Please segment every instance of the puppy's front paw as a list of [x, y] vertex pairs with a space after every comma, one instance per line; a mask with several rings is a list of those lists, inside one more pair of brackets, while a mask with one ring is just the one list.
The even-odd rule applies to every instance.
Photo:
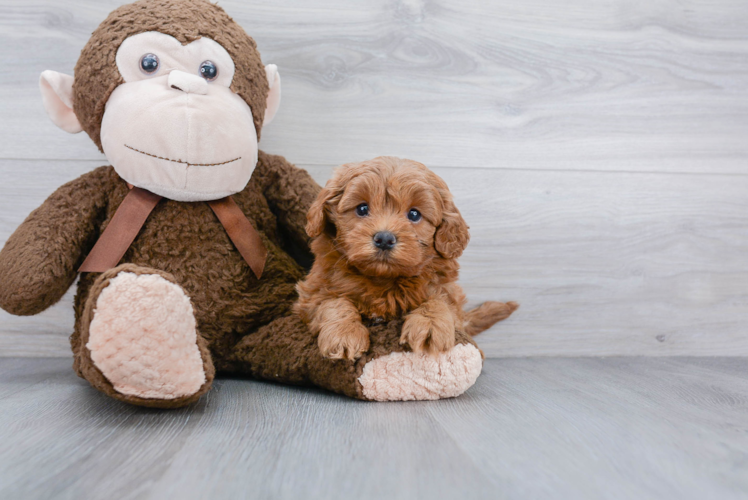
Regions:
[[407, 316], [402, 328], [402, 332], [400, 342], [402, 344], [408, 343], [414, 352], [426, 352], [430, 354], [435, 354], [448, 351], [455, 345], [455, 329], [454, 320], [451, 315], [439, 315], [434, 317], [430, 317], [414, 312]]
[[370, 343], [368, 330], [361, 322], [344, 322], [324, 326], [321, 330], [318, 339], [318, 345], [323, 356], [332, 359], [345, 359], [354, 360], [360, 357], [368, 350]]

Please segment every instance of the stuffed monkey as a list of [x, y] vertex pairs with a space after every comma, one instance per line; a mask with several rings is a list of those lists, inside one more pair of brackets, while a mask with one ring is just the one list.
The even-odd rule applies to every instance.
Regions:
[[188, 405], [210, 389], [215, 373], [240, 374], [291, 384], [310, 384], [363, 400], [435, 399], [459, 395], [474, 383], [482, 368], [482, 355], [470, 338], [461, 333], [453, 350], [434, 357], [415, 353], [399, 343], [401, 321], [371, 327], [370, 351], [356, 361], [323, 359], [312, 335], [292, 312], [296, 285], [311, 263], [305, 217], [320, 188], [307, 173], [279, 157], [258, 150], [261, 127], [272, 120], [280, 103], [280, 78], [275, 65], [263, 66], [254, 40], [218, 6], [206, 0], [142, 0], [116, 9], [95, 31], [79, 57], [73, 77], [51, 71], [42, 72], [40, 83], [44, 105], [53, 122], [68, 133], [86, 132], [111, 163], [60, 187], [19, 226], [0, 252], [0, 307], [14, 315], [35, 315], [57, 302], [80, 274], [75, 303], [75, 327], [71, 339], [75, 372], [104, 394], [132, 404], [167, 408]]

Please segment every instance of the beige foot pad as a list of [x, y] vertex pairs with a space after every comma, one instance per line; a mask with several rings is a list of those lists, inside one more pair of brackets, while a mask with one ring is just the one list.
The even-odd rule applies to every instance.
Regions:
[[102, 291], [97, 300], [86, 346], [90, 351], [93, 363], [111, 383], [116, 391], [122, 394], [151, 399], [174, 399], [195, 394], [207, 380], [197, 342], [196, 324], [191, 303], [182, 288], [158, 275], [121, 272]]
[[374, 359], [366, 364], [359, 379], [363, 389], [363, 394], [367, 399], [379, 401], [432, 400], [459, 396], [474, 384], [482, 369], [482, 356], [477, 348], [469, 344], [460, 344], [445, 353], [434, 356], [409, 352], [396, 352]]

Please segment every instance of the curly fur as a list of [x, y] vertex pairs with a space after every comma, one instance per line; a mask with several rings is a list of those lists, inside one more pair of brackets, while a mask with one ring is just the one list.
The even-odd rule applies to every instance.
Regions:
[[187, 44], [202, 37], [208, 37], [220, 44], [231, 56], [237, 68], [230, 88], [243, 98], [251, 108], [258, 141], [260, 136], [269, 88], [265, 70], [255, 42], [221, 7], [206, 0], [141, 0], [117, 8], [98, 26], [82, 51], [74, 72], [74, 111], [84, 129], [101, 151], [100, 129], [106, 103], [116, 87], [125, 82], [117, 69], [115, 59], [117, 51], [126, 38], [142, 32], [155, 31], [172, 36], [183, 44]]
[[[206, 203], [183, 203], [163, 199], [152, 213], [121, 261], [129, 272], [159, 274], [180, 285], [192, 301], [200, 342], [206, 345], [204, 361], [220, 371], [243, 372], [279, 362], [293, 364], [292, 356], [301, 356], [304, 347], [289, 340], [288, 350], [277, 354], [285, 359], [276, 360], [271, 352], [263, 361], [245, 349], [237, 351], [236, 344], [264, 327], [263, 338], [277, 344], [273, 336], [291, 339], [298, 337], [273, 322], [290, 315], [295, 296], [295, 283], [304, 276], [303, 263], [311, 261], [305, 229], [306, 212], [320, 189], [306, 171], [296, 168], [281, 157], [260, 152], [258, 165], [246, 189], [234, 196], [235, 201], [259, 232], [269, 252], [262, 280], [256, 278], [229, 238], [224, 228]], [[62, 186], [31, 214], [11, 236], [0, 253], [0, 307], [14, 314], [36, 314], [58, 301], [75, 280], [78, 268], [112, 218], [130, 188], [111, 167], [100, 167]], [[76, 324], [70, 340], [75, 359], [74, 366], [78, 374], [109, 395], [135, 404], [166, 407], [180, 406], [193, 401], [196, 397], [168, 401], [144, 400], [118, 394], [93, 364], [85, 346], [88, 327], [93, 316], [93, 305], [103, 286], [121, 270], [122, 266], [103, 277], [97, 273], [85, 273], [80, 276], [75, 302]], [[345, 378], [346, 392], [358, 396], [354, 377]], [[256, 366], [248, 367], [247, 357], [253, 358]], [[298, 328], [308, 335], [306, 328], [300, 322]], [[211, 388], [208, 382], [200, 394]], [[300, 262], [291, 255], [301, 255]]]
[[[306, 240], [299, 231], [305, 210], [317, 191], [316, 184], [305, 171], [297, 169], [280, 157], [261, 153], [256, 171], [247, 187], [233, 198], [258, 231], [269, 253], [262, 280], [258, 280], [234, 246], [225, 230], [206, 203], [183, 203], [164, 199], [154, 210], [121, 261], [161, 270], [172, 275], [193, 301], [198, 330], [210, 346], [217, 369], [221, 370], [231, 354], [233, 346], [242, 336], [275, 319], [289, 313], [295, 296], [294, 285], [304, 274], [304, 269], [284, 249], [298, 246], [298, 254], [304, 251]], [[106, 208], [99, 216], [102, 222], [98, 232], [104, 230], [128, 191], [127, 184], [109, 167], [103, 167], [87, 175], [107, 178], [110, 195]], [[77, 311], [83, 308], [96, 274], [88, 273], [81, 276], [75, 302]], [[278, 181], [280, 176], [296, 187], [289, 192], [272, 190], [269, 185]], [[299, 211], [283, 211], [284, 225], [274, 213], [282, 203], [286, 208], [297, 206]], [[75, 333], [71, 339], [75, 351], [79, 341]], [[67, 193], [68, 202], [76, 202], [70, 199], [76, 193]]]
[[[372, 160], [340, 167], [320, 193], [308, 214], [307, 232], [314, 240], [311, 247], [316, 259], [308, 277], [297, 286], [300, 298], [294, 308], [318, 338], [318, 345], [326, 357], [356, 359], [367, 350], [369, 343], [366, 323], [405, 318], [400, 341], [407, 344], [416, 352], [440, 353], [455, 346], [455, 331], [464, 332], [466, 327], [464, 308], [466, 300], [463, 290], [456, 282], [459, 268], [457, 261], [469, 241], [468, 227], [456, 206], [445, 182], [421, 163], [391, 157], [380, 157]], [[390, 250], [381, 250], [374, 245], [373, 238], [379, 231], [388, 231], [395, 235], [396, 245]], [[415, 207], [423, 217], [415, 223], [407, 218], [408, 211]], [[368, 203], [369, 213], [365, 218], [356, 214], [356, 207], [363, 203]], [[484, 314], [473, 315], [487, 325]]]
[[[421, 298], [433, 296], [433, 282], [445, 294], [453, 293], [455, 305], [465, 298], [449, 286], [458, 274], [454, 260], [467, 242], [467, 231], [444, 186], [436, 186], [440, 202], [434, 201], [435, 233], [420, 235], [433, 243], [433, 257], [420, 273], [398, 278], [394, 291], [384, 293], [382, 286], [362, 287], [373, 314], [396, 319], [369, 327], [355, 350], [368, 346], [368, 350], [354, 363], [324, 359], [307, 327], [291, 310], [296, 297], [295, 285], [312, 259], [305, 225], [315, 232], [314, 217], [320, 218], [319, 233], [334, 224], [319, 214], [322, 203], [307, 222], [307, 211], [321, 190], [311, 177], [282, 158], [260, 152], [257, 166], [246, 188], [232, 197], [259, 233], [269, 253], [261, 281], [256, 278], [207, 203], [183, 203], [165, 199], [156, 206], [117, 267], [102, 274], [82, 273], [75, 298], [75, 329], [70, 339], [77, 373], [102, 392], [129, 403], [157, 407], [179, 407], [194, 401], [209, 389], [216, 371], [248, 375], [286, 383], [315, 385], [361, 399], [418, 397], [413, 385], [402, 384], [398, 372], [383, 368], [383, 380], [367, 377], [368, 388], [378, 384], [387, 390], [366, 393], [359, 378], [368, 362], [384, 357], [384, 367], [402, 366], [388, 361], [389, 355], [408, 351], [398, 343], [405, 328], [398, 314], [412, 309]], [[118, 392], [96, 364], [87, 345], [99, 295], [121, 272], [158, 276], [180, 287], [191, 302], [196, 328], [196, 339], [206, 380], [196, 393], [165, 399]], [[36, 314], [58, 301], [76, 279], [78, 269], [128, 193], [128, 186], [111, 167], [100, 167], [59, 188], [17, 228], [0, 252], [0, 308], [18, 315]], [[83, 51], [75, 70], [74, 110], [84, 129], [100, 148], [100, 126], [105, 104], [112, 91], [122, 82], [115, 63], [116, 50], [126, 37], [146, 31], [160, 31], [186, 43], [206, 35], [222, 45], [233, 58], [237, 68], [231, 88], [249, 103], [259, 138], [269, 85], [253, 40], [219, 7], [205, 0], [142, 0], [115, 10], [96, 30]], [[469, 335], [458, 329], [448, 341], [478, 349]], [[402, 269], [417, 270], [419, 263], [405, 254], [399, 259]], [[464, 379], [450, 395], [466, 390], [474, 380]], [[435, 376], [434, 366], [423, 369], [419, 379]], [[437, 307], [422, 310], [423, 319], [440, 312]], [[318, 261], [339, 274], [326, 256]], [[316, 241], [318, 254], [325, 244], [325, 238]], [[364, 267], [383, 268], [371, 259]], [[451, 367], [459, 371], [461, 361]], [[444, 380], [430, 380], [432, 386]]]

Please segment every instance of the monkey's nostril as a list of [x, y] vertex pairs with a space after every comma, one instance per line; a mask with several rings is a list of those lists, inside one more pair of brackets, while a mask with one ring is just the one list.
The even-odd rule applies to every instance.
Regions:
[[190, 94], [206, 95], [208, 92], [208, 82], [199, 76], [186, 73], [179, 70], [172, 70], [169, 74], [167, 82], [168, 87], [177, 90]]
[[380, 249], [385, 250], [390, 250], [395, 246], [396, 242], [396, 238], [394, 234], [388, 231], [380, 231], [374, 235], [373, 240], [375, 246]]

